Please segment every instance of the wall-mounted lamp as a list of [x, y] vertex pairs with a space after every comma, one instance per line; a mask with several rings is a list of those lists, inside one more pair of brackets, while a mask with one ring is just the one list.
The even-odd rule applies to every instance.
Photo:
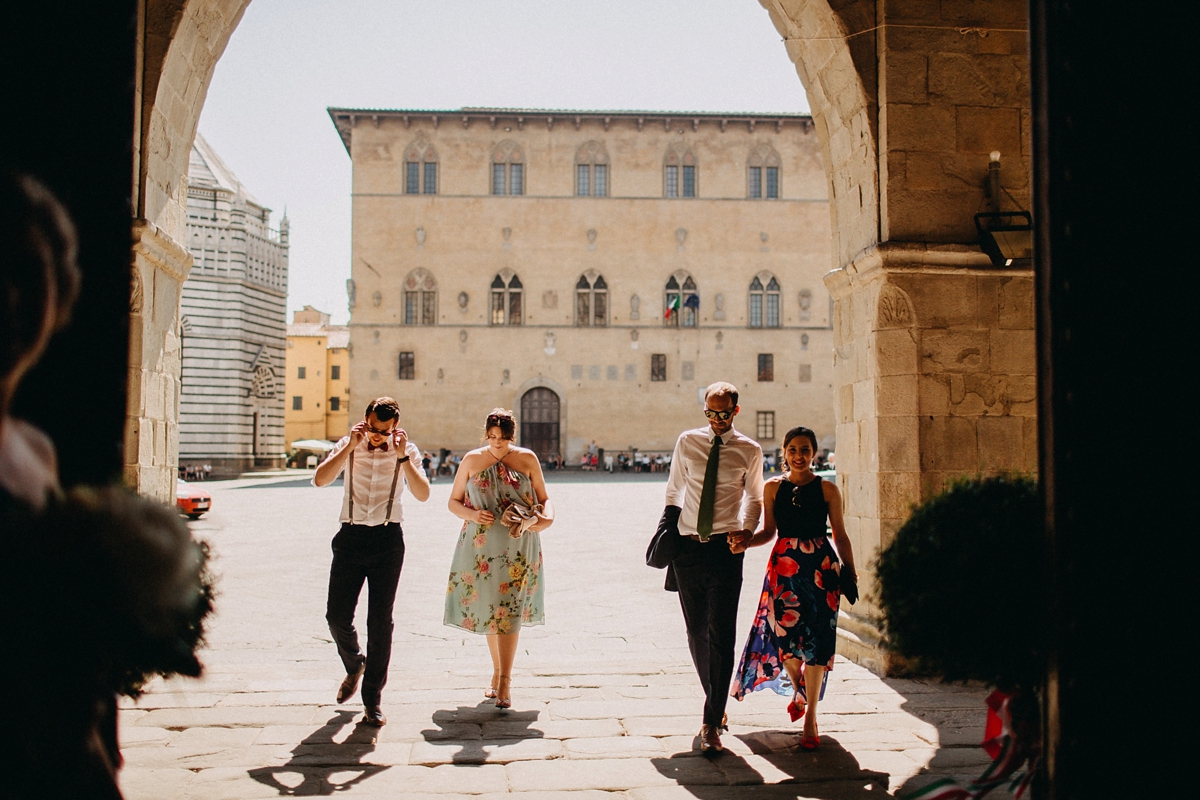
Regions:
[[991, 151], [986, 188], [990, 212], [976, 214], [975, 219], [980, 245], [996, 267], [1029, 267], [1032, 263], [1033, 239], [1032, 215], [1025, 211], [1007, 212], [1000, 211], [1000, 151]]

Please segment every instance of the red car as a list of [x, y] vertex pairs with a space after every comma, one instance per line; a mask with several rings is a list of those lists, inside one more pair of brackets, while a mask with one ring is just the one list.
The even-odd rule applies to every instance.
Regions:
[[204, 513], [210, 510], [212, 502], [211, 497], [207, 492], [191, 485], [182, 479], [178, 479], [176, 495], [178, 511], [193, 520], [197, 519]]

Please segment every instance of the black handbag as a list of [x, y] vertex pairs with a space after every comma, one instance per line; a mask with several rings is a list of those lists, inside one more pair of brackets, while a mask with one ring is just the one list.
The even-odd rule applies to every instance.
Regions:
[[676, 506], [666, 505], [656, 531], [649, 544], [646, 554], [646, 562], [648, 566], [658, 569], [667, 568], [682, 550], [682, 538], [677, 527], [682, 508]]

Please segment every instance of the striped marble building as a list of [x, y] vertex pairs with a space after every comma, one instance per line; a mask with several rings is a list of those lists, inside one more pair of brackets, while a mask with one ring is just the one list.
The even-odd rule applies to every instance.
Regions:
[[195, 262], [182, 291], [182, 367], [179, 418], [179, 464], [210, 464], [214, 477], [282, 466], [285, 460], [284, 421], [284, 378], [288, 265], [288, 221], [285, 214], [276, 230], [270, 227], [270, 210], [255, 200], [209, 145], [198, 133], [191, 153], [187, 195], [187, 244]]

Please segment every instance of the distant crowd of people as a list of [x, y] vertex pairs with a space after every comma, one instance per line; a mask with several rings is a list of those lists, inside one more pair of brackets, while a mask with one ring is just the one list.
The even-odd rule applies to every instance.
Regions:
[[[671, 469], [672, 454], [668, 452], [647, 452], [636, 450], [614, 454], [607, 453], [592, 440], [578, 462], [578, 468], [584, 472], [661, 473], [667, 472]], [[426, 450], [421, 453], [420, 466], [428, 481], [433, 482], [438, 476], [455, 477], [462, 459], [451, 451], [441, 450], [440, 454]], [[831, 471], [835, 469], [835, 453], [824, 447], [817, 454], [812, 465], [813, 472]], [[180, 476], [190, 480], [207, 478], [212, 468], [208, 465], [180, 465]], [[769, 474], [778, 472], [783, 468], [784, 460], [779, 450], [764, 454], [763, 463], [764, 473]], [[541, 460], [546, 471], [561, 470], [567, 468], [566, 462], [561, 453], [555, 451]], [[312, 459], [307, 466], [316, 467], [316, 459]]]
[[190, 481], [201, 480], [208, 480], [211, 476], [212, 468], [211, 464], [206, 463], [204, 464], [180, 464], [178, 468], [179, 478]]

